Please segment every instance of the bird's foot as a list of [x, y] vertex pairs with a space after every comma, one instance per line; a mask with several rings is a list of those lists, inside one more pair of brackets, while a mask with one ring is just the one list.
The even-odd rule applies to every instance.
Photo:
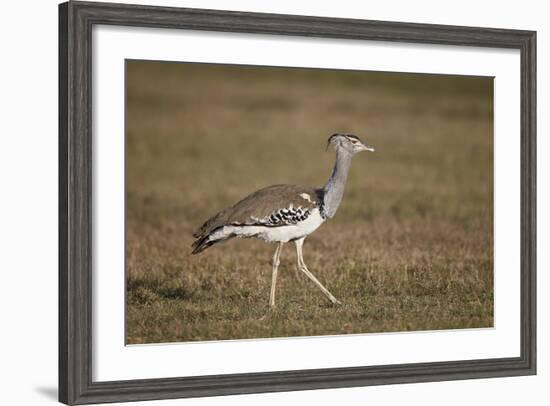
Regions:
[[331, 297], [330, 300], [332, 303], [332, 304], [336, 305], [340, 305], [343, 303], [334, 297]]

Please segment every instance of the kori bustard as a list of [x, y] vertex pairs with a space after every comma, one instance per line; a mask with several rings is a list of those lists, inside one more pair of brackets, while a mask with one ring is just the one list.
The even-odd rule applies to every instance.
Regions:
[[319, 227], [324, 221], [334, 216], [341, 202], [352, 158], [359, 151], [375, 151], [365, 144], [356, 135], [335, 133], [329, 137], [327, 145], [335, 146], [336, 158], [332, 173], [324, 188], [318, 189], [313, 187], [292, 185], [274, 185], [259, 190], [249, 195], [235, 204], [221, 211], [206, 221], [193, 235], [196, 239], [192, 246], [195, 255], [215, 244], [236, 237], [254, 237], [269, 242], [277, 243], [272, 263], [272, 280], [270, 296], [270, 306], [274, 306], [277, 276], [283, 244], [294, 241], [296, 247], [299, 269], [313, 281], [333, 304], [341, 304], [318, 280], [308, 269], [303, 259], [302, 248], [305, 238]]

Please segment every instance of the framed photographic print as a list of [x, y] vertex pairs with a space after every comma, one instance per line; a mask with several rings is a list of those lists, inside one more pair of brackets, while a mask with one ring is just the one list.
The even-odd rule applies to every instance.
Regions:
[[98, 3], [70, 2], [59, 5], [59, 100], [60, 248], [59, 399], [66, 404], [113, 402], [536, 374], [535, 147], [536, 85], [535, 32], [525, 31]]

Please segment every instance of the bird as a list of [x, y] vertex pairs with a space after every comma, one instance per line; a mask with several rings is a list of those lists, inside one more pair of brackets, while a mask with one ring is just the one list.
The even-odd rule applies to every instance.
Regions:
[[367, 145], [357, 135], [346, 133], [334, 133], [327, 140], [326, 151], [331, 144], [335, 150], [335, 161], [331, 175], [324, 187], [320, 188], [299, 185], [281, 184], [266, 187], [252, 193], [233, 205], [222, 210], [204, 222], [193, 234], [192, 254], [199, 254], [211, 246], [236, 237], [245, 238], [256, 238], [269, 243], [277, 244], [272, 260], [272, 276], [269, 305], [274, 308], [278, 269], [284, 243], [294, 242], [297, 255], [297, 266], [326, 296], [335, 305], [342, 303], [310, 272], [303, 259], [303, 246], [305, 238], [315, 231], [325, 221], [334, 217], [343, 198], [344, 190], [353, 156], [358, 152], [367, 151], [374, 152], [374, 148]]

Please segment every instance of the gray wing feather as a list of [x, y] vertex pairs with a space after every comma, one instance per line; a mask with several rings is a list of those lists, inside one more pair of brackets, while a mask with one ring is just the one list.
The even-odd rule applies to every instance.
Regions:
[[314, 208], [321, 208], [322, 202], [322, 191], [311, 187], [292, 185], [274, 185], [259, 190], [249, 195], [235, 204], [221, 211], [206, 221], [192, 236], [200, 238], [225, 225], [262, 225], [274, 227], [293, 224], [306, 219]]

